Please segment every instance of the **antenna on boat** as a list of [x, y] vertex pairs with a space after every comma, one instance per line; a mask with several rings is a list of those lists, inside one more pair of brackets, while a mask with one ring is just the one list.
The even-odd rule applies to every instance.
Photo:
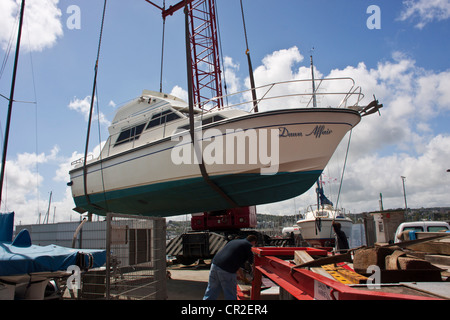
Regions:
[[312, 91], [313, 103], [313, 107], [315, 108], [317, 107], [316, 96], [315, 82], [314, 75], [314, 69], [313, 60], [312, 51], [314, 50], [314, 46], [311, 50], [310, 61], [311, 68], [312, 82], [312, 87], [313, 93]]

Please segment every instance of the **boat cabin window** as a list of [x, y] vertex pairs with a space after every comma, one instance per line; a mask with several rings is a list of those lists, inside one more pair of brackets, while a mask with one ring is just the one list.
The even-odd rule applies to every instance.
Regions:
[[114, 146], [116, 146], [133, 140], [137, 140], [142, 132], [145, 126], [145, 123], [144, 123], [137, 126], [129, 128], [121, 132]]
[[[216, 115], [211, 117], [205, 118], [202, 120], [202, 124], [203, 126], [214, 122], [220, 121], [225, 119], [225, 118], [219, 115]], [[179, 127], [179, 129], [184, 130], [189, 130], [189, 124]]]
[[146, 128], [147, 129], [158, 126], [165, 123], [175, 120], [180, 118], [181, 117], [172, 110], [165, 110], [165, 111], [157, 113], [153, 115], [151, 120]]
[[328, 217], [329, 215], [327, 211], [318, 211], [316, 215], [318, 217]]
[[216, 115], [215, 116], [203, 119], [202, 121], [202, 125], [206, 125], [210, 123], [220, 121], [224, 119], [222, 116]]

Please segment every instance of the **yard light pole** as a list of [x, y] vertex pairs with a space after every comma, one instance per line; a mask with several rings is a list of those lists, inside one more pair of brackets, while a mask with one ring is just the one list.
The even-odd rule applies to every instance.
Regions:
[[[406, 196], [405, 185], [405, 181], [406, 177], [402, 176], [401, 177], [403, 185], [404, 200], [405, 204], [405, 216], [407, 212], [407, 203]], [[405, 217], [406, 219], [406, 216]]]

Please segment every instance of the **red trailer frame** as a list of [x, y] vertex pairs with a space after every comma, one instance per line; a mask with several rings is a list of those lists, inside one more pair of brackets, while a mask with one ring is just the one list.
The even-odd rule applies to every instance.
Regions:
[[[282, 256], [293, 256], [297, 250], [305, 250], [311, 255], [328, 255], [327, 249], [322, 249], [303, 247], [277, 248], [265, 247], [254, 247], [253, 251], [255, 255], [254, 276], [251, 292], [251, 300], [259, 300], [261, 297], [261, 292], [262, 276], [265, 276], [299, 300], [327, 299], [330, 300], [435, 300], [438, 298], [433, 298], [421, 296], [383, 292], [359, 289], [351, 287], [306, 269], [297, 268], [290, 262], [277, 257]], [[242, 291], [240, 297], [243, 298]]]

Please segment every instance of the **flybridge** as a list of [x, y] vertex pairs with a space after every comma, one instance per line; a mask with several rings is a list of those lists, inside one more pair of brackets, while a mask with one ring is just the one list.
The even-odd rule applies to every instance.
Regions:
[[[127, 120], [134, 117], [148, 113], [156, 108], [161, 107], [169, 103], [171, 106], [183, 109], [187, 108], [186, 102], [176, 97], [171, 95], [148, 90], [143, 90], [142, 95], [131, 102], [119, 108], [112, 122], [113, 126], [123, 120]], [[148, 107], [143, 107], [145, 103]]]

